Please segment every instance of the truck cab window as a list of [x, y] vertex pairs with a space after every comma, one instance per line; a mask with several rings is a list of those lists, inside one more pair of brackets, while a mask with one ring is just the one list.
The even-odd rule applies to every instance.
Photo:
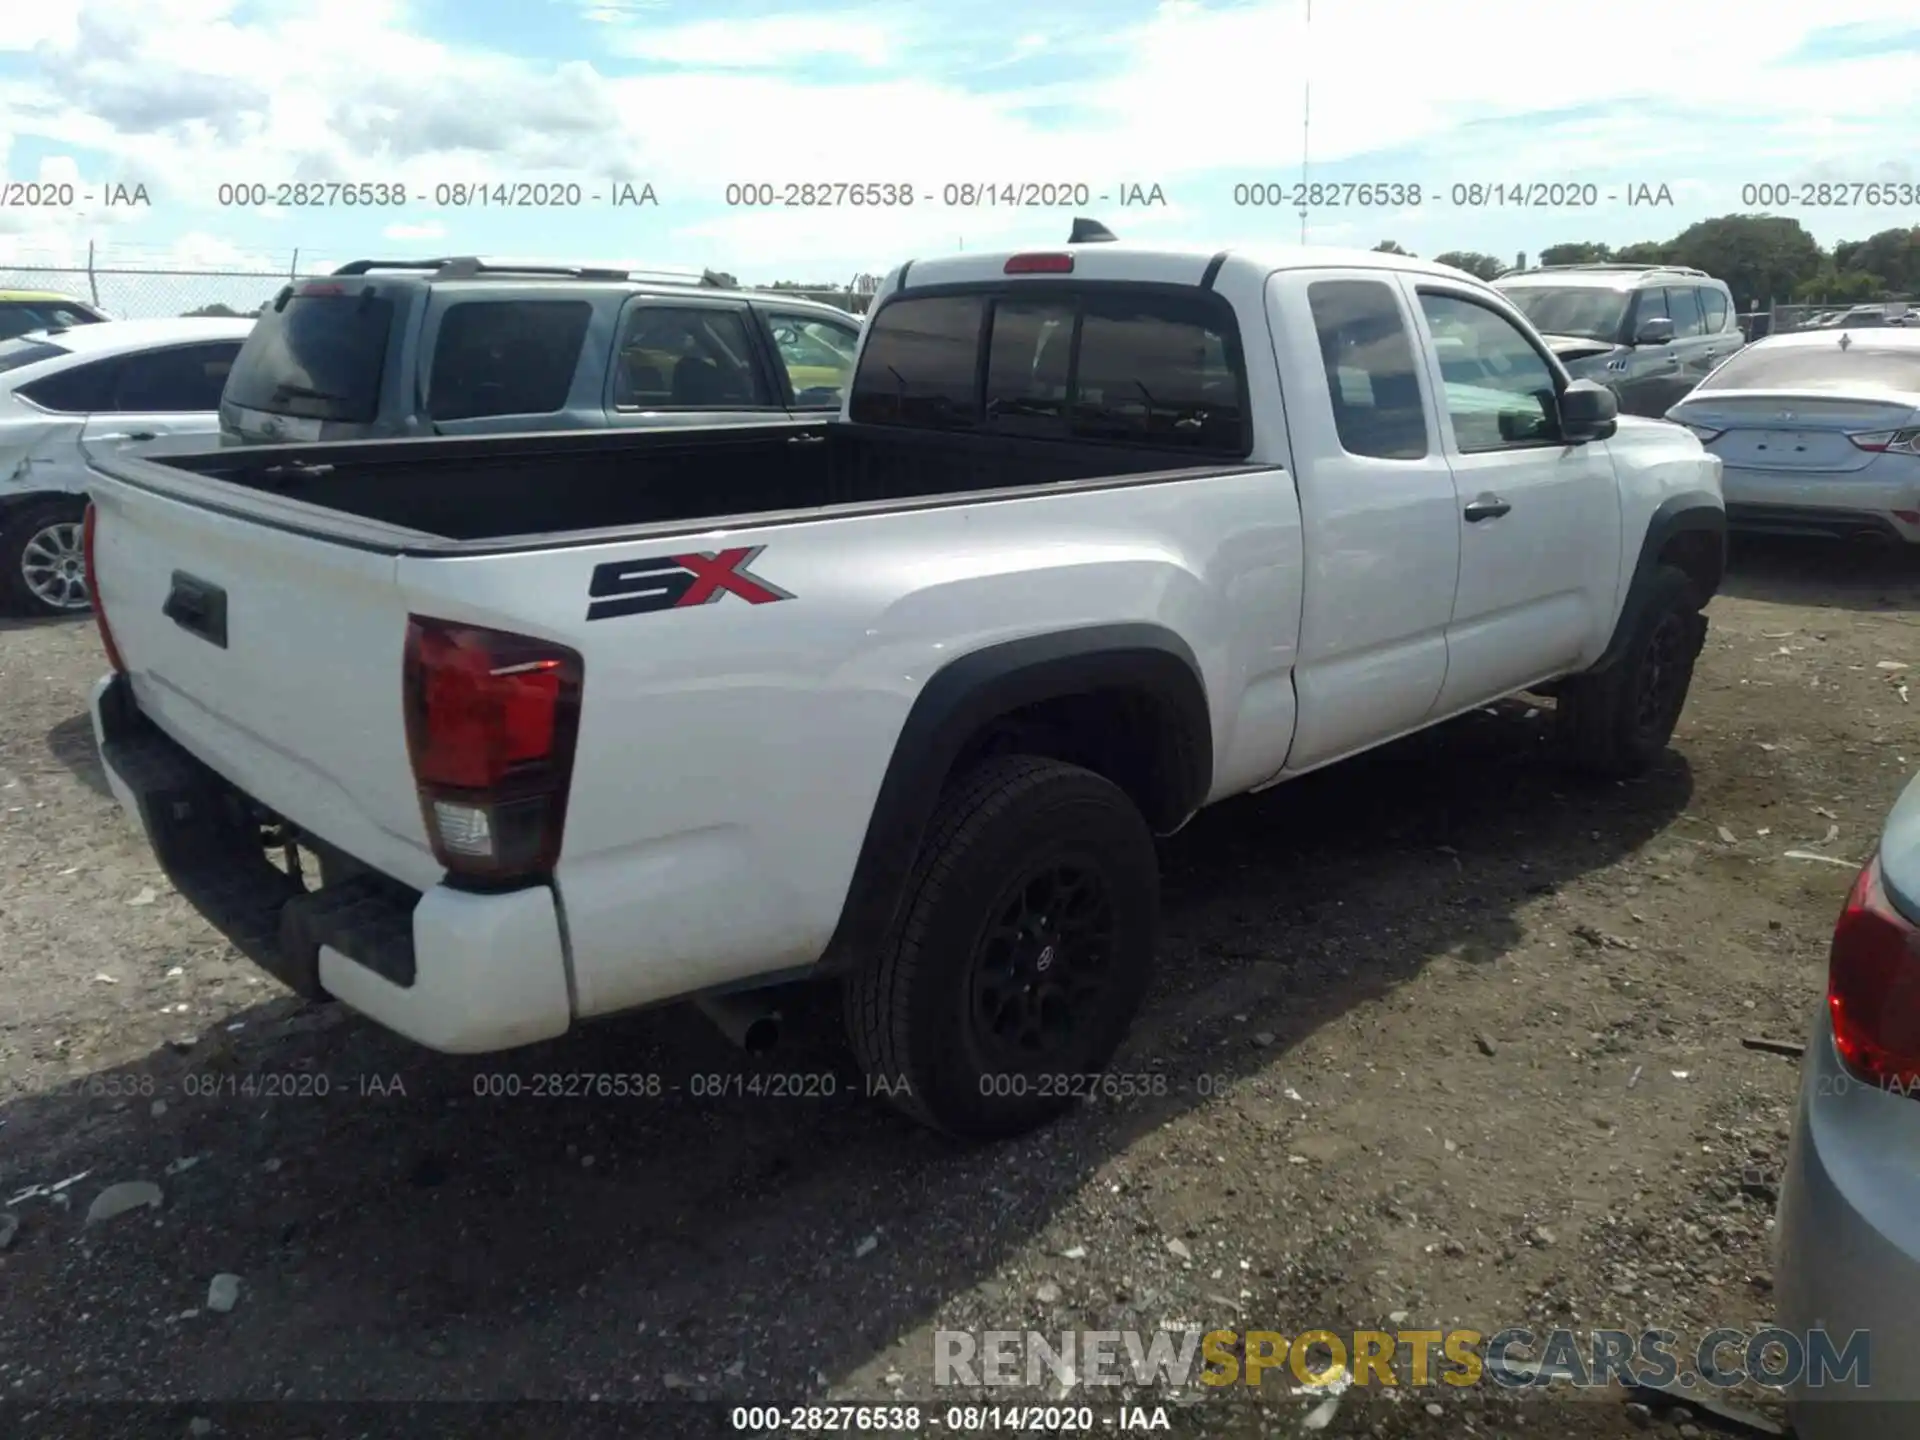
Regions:
[[872, 320], [851, 396], [848, 416], [853, 422], [944, 429], [973, 428], [977, 422], [977, 363], [986, 299], [975, 294], [905, 299], [886, 304]]
[[1457, 446], [1462, 454], [1559, 443], [1558, 386], [1546, 360], [1513, 323], [1489, 307], [1457, 295], [1422, 289], [1419, 302], [1441, 354], [1446, 406]]
[[1412, 337], [1393, 290], [1383, 282], [1371, 280], [1330, 280], [1311, 283], [1308, 293], [1341, 449], [1352, 455], [1380, 459], [1420, 460], [1429, 453], [1427, 417], [1415, 365]]
[[1198, 302], [1179, 297], [1092, 295], [1084, 302], [1070, 425], [1074, 437], [1241, 456], [1249, 451], [1237, 337], [1230, 334], [1229, 321]]
[[995, 303], [989, 349], [985, 412], [988, 424], [996, 430], [1064, 436], [1076, 308], [1070, 301], [1004, 298]]

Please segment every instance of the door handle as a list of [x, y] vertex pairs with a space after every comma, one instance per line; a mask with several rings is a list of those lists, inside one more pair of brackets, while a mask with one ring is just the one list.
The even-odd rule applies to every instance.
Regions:
[[103, 434], [92, 437], [96, 442], [113, 441], [130, 441], [139, 442], [150, 441], [158, 438], [157, 433], [149, 431], [139, 431], [135, 432], [120, 432]]
[[807, 446], [825, 443], [827, 436], [820, 434], [805, 434], [790, 437], [787, 442], [791, 446]]
[[1477, 523], [1483, 520], [1505, 516], [1512, 508], [1511, 504], [1490, 493], [1480, 497], [1466, 506], [1463, 513], [1467, 523]]

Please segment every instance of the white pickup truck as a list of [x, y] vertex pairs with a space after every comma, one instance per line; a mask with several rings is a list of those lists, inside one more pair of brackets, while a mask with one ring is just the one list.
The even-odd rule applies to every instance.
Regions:
[[739, 1039], [764, 1039], [764, 987], [812, 976], [838, 980], [857, 1057], [910, 1114], [954, 1135], [1011, 1135], [1055, 1115], [1109, 1062], [1140, 1003], [1157, 943], [1156, 844], [1206, 805], [1281, 782], [1521, 690], [1554, 694], [1569, 757], [1610, 775], [1641, 771], [1665, 748], [1682, 709], [1725, 558], [1719, 463], [1681, 426], [1618, 416], [1610, 391], [1569, 377], [1509, 300], [1457, 271], [1390, 254], [1300, 249], [1212, 253], [1091, 242], [1039, 253], [961, 255], [899, 266], [877, 296], [840, 417], [714, 428], [305, 444], [152, 459], [99, 454], [85, 537], [110, 670], [92, 699], [96, 735], [115, 794], [140, 820], [174, 883], [246, 953], [301, 994], [336, 999], [431, 1048], [475, 1053], [548, 1040], [586, 1018], [691, 998]]

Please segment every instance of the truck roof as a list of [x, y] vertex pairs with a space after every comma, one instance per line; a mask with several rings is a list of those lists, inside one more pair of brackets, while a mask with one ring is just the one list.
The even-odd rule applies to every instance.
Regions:
[[1212, 268], [1216, 274], [1229, 269], [1260, 278], [1277, 270], [1312, 268], [1372, 268], [1407, 272], [1460, 281], [1463, 272], [1434, 262], [1388, 252], [1350, 248], [1285, 245], [1221, 248], [1217, 247], [1098, 242], [1081, 244], [1037, 245], [990, 252], [967, 252], [908, 262], [904, 286], [909, 290], [935, 285], [978, 284], [1002, 279], [1007, 261], [1017, 255], [1072, 255], [1074, 280], [1198, 285]]

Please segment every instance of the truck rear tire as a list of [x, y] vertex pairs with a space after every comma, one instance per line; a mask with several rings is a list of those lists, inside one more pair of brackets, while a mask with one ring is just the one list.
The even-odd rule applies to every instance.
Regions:
[[845, 1017], [850, 1040], [873, 1092], [931, 1128], [965, 1139], [995, 1139], [1026, 1132], [1060, 1115], [1092, 1087], [1123, 1039], [1148, 987], [1157, 941], [1159, 902], [1157, 857], [1148, 823], [1121, 789], [1091, 771], [1049, 759], [1014, 754], [989, 759], [952, 782], [937, 808], [908, 879], [898, 919], [886, 943], [845, 984]]
[[1647, 599], [1620, 659], [1603, 672], [1572, 677], [1564, 683], [1557, 698], [1557, 734], [1565, 757], [1572, 767], [1603, 778], [1631, 778], [1644, 773], [1667, 747], [1684, 706], [1707, 626], [1692, 579], [1676, 566], [1660, 566], [1651, 580]]

